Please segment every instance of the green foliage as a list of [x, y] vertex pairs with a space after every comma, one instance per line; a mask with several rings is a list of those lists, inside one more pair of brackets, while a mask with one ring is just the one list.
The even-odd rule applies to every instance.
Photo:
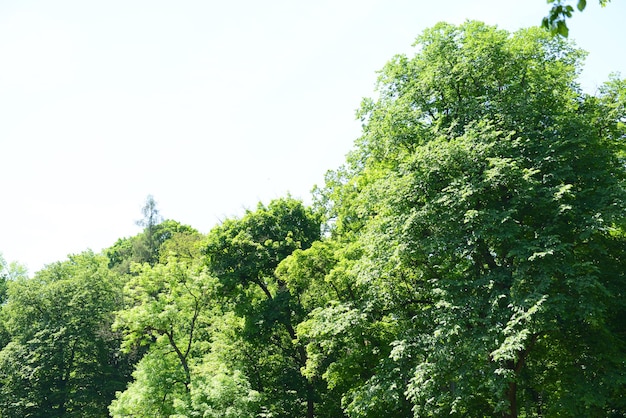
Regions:
[[180, 258], [187, 258], [198, 256], [199, 246], [195, 247], [191, 243], [200, 241], [201, 236], [195, 229], [172, 220], [166, 220], [155, 225], [151, 225], [150, 230], [146, 229], [141, 233], [133, 237], [118, 239], [116, 243], [104, 251], [109, 259], [109, 267], [122, 274], [130, 274], [133, 263], [154, 265], [158, 262], [166, 263], [169, 256], [174, 255]]
[[298, 335], [308, 342], [307, 349], [309, 355], [306, 368], [302, 372], [309, 377], [321, 376], [327, 383], [332, 395], [339, 396], [340, 404], [349, 416], [374, 417], [389, 415], [404, 416], [410, 413], [411, 406], [404, 396], [404, 387], [397, 384], [399, 380], [409, 380], [408, 369], [402, 369], [398, 363], [388, 361], [391, 354], [391, 345], [400, 330], [398, 322], [391, 317], [380, 317], [378, 313], [351, 307], [350, 303], [331, 303], [325, 307], [319, 307], [310, 314], [309, 319], [298, 326]]
[[[574, 7], [564, 2], [564, 0], [548, 0], [548, 3], [552, 3], [548, 16], [544, 17], [542, 21], [542, 27], [550, 31], [553, 35], [558, 35], [567, 38], [569, 33], [569, 30], [567, 24], [567, 19], [571, 18], [574, 12]], [[576, 7], [580, 13], [587, 7], [587, 0], [577, 0]], [[603, 7], [607, 5], [611, 0], [599, 0], [599, 4]]]
[[205, 361], [197, 368], [198, 378], [191, 390], [192, 405], [195, 411], [202, 411], [203, 417], [210, 418], [255, 418], [259, 416], [261, 399], [260, 394], [251, 388], [249, 381], [240, 370], [231, 370], [223, 362]]
[[[626, 244], [625, 193], [626, 82], [614, 74], [596, 96], [583, 94], [576, 82], [585, 53], [537, 28], [510, 33], [473, 21], [459, 26], [440, 23], [417, 38], [415, 56], [396, 56], [381, 70], [376, 98], [364, 100], [359, 112], [364, 131], [343, 167], [327, 174], [325, 187], [315, 190], [315, 210], [288, 196], [216, 226], [207, 236], [171, 220], [162, 221], [152, 196], [145, 202], [142, 234], [119, 240], [101, 256], [88, 252], [49, 266], [30, 279], [18, 266], [9, 267], [0, 256], [0, 417], [112, 416], [117, 417], [312, 417], [567, 416], [624, 416], [626, 412]], [[573, 11], [561, 3], [557, 18]]]
[[313, 242], [312, 246], [305, 250], [298, 249], [279, 264], [276, 270], [276, 276], [285, 283], [292, 294], [297, 295], [298, 301], [304, 312], [309, 312], [333, 300], [351, 301], [357, 298], [355, 293], [354, 284], [345, 273], [347, 267], [354, 258], [350, 256], [350, 252], [355, 250], [349, 246], [344, 247], [331, 240]]
[[119, 306], [121, 285], [118, 277], [108, 270], [106, 259], [88, 252], [70, 257], [69, 261], [50, 265], [30, 279], [23, 277], [10, 281], [8, 288], [8, 300], [2, 311], [3, 320], [11, 340], [0, 352], [0, 416], [43, 417], [106, 416], [106, 407], [113, 397], [115, 391], [122, 387], [127, 379], [128, 365], [118, 352], [119, 338], [109, 330], [114, 310]]
[[[317, 309], [299, 329], [300, 336], [310, 341], [307, 374], [323, 377], [330, 386], [342, 385], [344, 410], [351, 416], [366, 416], [382, 403], [389, 411], [404, 410], [402, 401], [392, 404], [393, 394], [380, 388], [397, 388], [409, 398], [415, 416], [533, 416], [559, 414], [570, 416], [603, 416], [625, 408], [617, 393], [624, 390], [624, 332], [613, 312], [624, 312], [623, 238], [624, 184], [623, 146], [624, 130], [623, 83], [614, 78], [597, 98], [582, 94], [575, 81], [584, 54], [562, 40], [533, 29], [511, 34], [473, 21], [457, 26], [440, 23], [417, 38], [415, 57], [397, 56], [381, 71], [378, 100], [365, 100], [360, 113], [365, 131], [343, 169], [329, 176], [328, 188], [319, 192], [321, 205], [329, 211], [335, 240], [360, 242], [363, 254], [350, 269], [360, 296], [358, 304], [339, 304]], [[379, 336], [377, 350], [359, 357], [362, 336]], [[391, 339], [378, 331], [390, 329]]]
[[[192, 363], [194, 358], [203, 352], [201, 341], [207, 338], [206, 329], [209, 325], [210, 299], [216, 281], [200, 266], [171, 258], [167, 264], [147, 265], [136, 265], [136, 273], [125, 286], [125, 293], [129, 306], [117, 314], [113, 329], [123, 332], [122, 351], [129, 352], [140, 346], [149, 346], [148, 353], [140, 362], [133, 376], [135, 380], [124, 393], [119, 394], [111, 409], [113, 416], [127, 416], [141, 404], [142, 416], [168, 416], [182, 407], [184, 411], [190, 408], [190, 386], [192, 382]], [[152, 405], [149, 410], [146, 405]]]
[[122, 274], [129, 274], [134, 263], [147, 263], [153, 266], [159, 262], [166, 263], [169, 256], [174, 255], [180, 258], [186, 258], [197, 256], [198, 247], [191, 245], [191, 241], [199, 241], [201, 236], [197, 230], [172, 220], [163, 220], [153, 197], [149, 195], [142, 210], [143, 218], [136, 223], [145, 229], [134, 237], [118, 239], [116, 243], [104, 251], [110, 260], [109, 267]]
[[243, 218], [228, 220], [211, 231], [207, 238], [205, 252], [208, 264], [220, 283], [219, 293], [234, 302], [234, 311], [246, 320], [239, 336], [246, 343], [244, 370], [250, 378], [252, 388], [261, 394], [266, 412], [272, 416], [313, 416], [313, 406], [316, 398], [314, 385], [301, 376], [300, 369], [306, 365], [306, 354], [303, 346], [296, 341], [295, 325], [305, 312], [297, 293], [292, 293], [287, 284], [288, 279], [274, 274], [280, 262], [297, 250], [305, 250], [320, 238], [320, 222], [313, 212], [294, 199], [287, 198], [273, 201], [267, 207], [260, 204], [255, 212], [247, 212]]
[[232, 292], [239, 288], [247, 288], [251, 286], [259, 286], [267, 296], [271, 298], [271, 293], [269, 288], [272, 284], [274, 271], [280, 262], [295, 250], [307, 248], [321, 236], [319, 222], [310, 210], [294, 199], [289, 198], [272, 201], [267, 208], [260, 203], [255, 212], [248, 211], [242, 219], [228, 219], [209, 233], [205, 251], [209, 264], [214, 272], [220, 279], [224, 292]]
[[4, 322], [2, 314], [2, 310], [8, 298], [8, 293], [7, 293], [9, 281], [18, 279], [26, 276], [26, 270], [21, 266], [16, 263], [7, 263], [0, 252], [0, 350], [10, 342], [10, 337], [4, 325]]
[[22, 279], [27, 277], [27, 272], [26, 268], [18, 263], [14, 262], [9, 263], [8, 264], [0, 252], [0, 307], [7, 301], [8, 295], [7, 291], [9, 282], [12, 281]]
[[8, 275], [7, 266], [6, 262], [0, 253], [0, 306], [3, 305], [6, 300], [7, 296], [7, 287]]
[[190, 403], [189, 394], [179, 388], [185, 378], [184, 374], [176, 357], [172, 355], [165, 344], [155, 349], [150, 350], [137, 365], [133, 375], [134, 381], [122, 392], [118, 392], [109, 409], [111, 417], [159, 417], [186, 416], [190, 410]]

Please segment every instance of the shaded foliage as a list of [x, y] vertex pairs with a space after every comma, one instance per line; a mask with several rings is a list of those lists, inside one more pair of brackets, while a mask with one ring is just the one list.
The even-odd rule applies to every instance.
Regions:
[[265, 396], [267, 411], [275, 416], [313, 416], [314, 404], [317, 399], [314, 384], [303, 377], [299, 371], [306, 363], [306, 354], [303, 346], [297, 342], [295, 324], [302, 320], [304, 311], [297, 294], [291, 292], [283, 278], [274, 274], [280, 262], [295, 251], [309, 248], [315, 241], [320, 239], [320, 223], [318, 217], [300, 202], [290, 198], [272, 201], [267, 207], [260, 204], [255, 212], [248, 211], [242, 219], [232, 219], [213, 229], [208, 236], [205, 251], [208, 264], [220, 283], [220, 293], [227, 298], [234, 298], [234, 311], [245, 319], [242, 335], [242, 339], [251, 343], [246, 353], [249, 360], [246, 370], [249, 375], [254, 376], [252, 388]]

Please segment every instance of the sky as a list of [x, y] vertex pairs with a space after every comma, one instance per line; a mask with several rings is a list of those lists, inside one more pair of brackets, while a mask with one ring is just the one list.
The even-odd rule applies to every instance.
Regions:
[[[280, 0], [199, 1], [125, 0], [90, 1], [78, 0], [0, 0], [0, 252], [6, 260], [24, 264], [32, 274], [50, 263], [89, 249], [99, 252], [120, 238], [138, 234], [142, 207], [148, 195], [153, 195], [163, 216], [191, 226], [204, 233], [226, 218], [240, 216], [247, 210], [289, 194], [310, 203], [313, 185], [322, 185], [326, 171], [339, 167], [361, 132], [355, 113], [363, 97], [373, 97], [377, 71], [397, 53], [412, 54], [411, 44], [422, 31], [440, 21], [458, 24], [473, 18], [511, 31], [539, 24], [550, 7], [542, 0], [318, 0], [314, 1]], [[589, 53], [580, 83], [591, 94], [615, 71], [626, 77], [626, 1], [615, 0], [603, 9], [594, 1], [569, 21], [570, 38]]]

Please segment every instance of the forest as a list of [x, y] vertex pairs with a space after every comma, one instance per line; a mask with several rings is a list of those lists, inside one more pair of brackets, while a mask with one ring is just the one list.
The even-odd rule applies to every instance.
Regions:
[[161, 215], [156, 200], [149, 195], [143, 208], [140, 235], [121, 238], [100, 253], [88, 250], [48, 265], [30, 277], [19, 264], [0, 263], [0, 418], [33, 417], [267, 417], [373, 417], [626, 417], [626, 80], [614, 74], [594, 95], [583, 92], [577, 81], [586, 54], [567, 39], [535, 27], [511, 33], [473, 20], [460, 25], [441, 23], [425, 31], [415, 40], [413, 56], [396, 55], [380, 70], [376, 97], [362, 100], [358, 114], [363, 130], [342, 166], [327, 172], [324, 184], [313, 189], [311, 206], [288, 195], [222, 221], [206, 234]]

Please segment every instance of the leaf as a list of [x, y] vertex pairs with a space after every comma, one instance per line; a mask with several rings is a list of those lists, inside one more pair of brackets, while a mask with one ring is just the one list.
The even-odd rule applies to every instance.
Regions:
[[565, 22], [566, 21], [558, 21], [557, 24], [557, 28], [556, 30], [558, 34], [566, 38], [568, 37], [569, 31], [569, 30]]

